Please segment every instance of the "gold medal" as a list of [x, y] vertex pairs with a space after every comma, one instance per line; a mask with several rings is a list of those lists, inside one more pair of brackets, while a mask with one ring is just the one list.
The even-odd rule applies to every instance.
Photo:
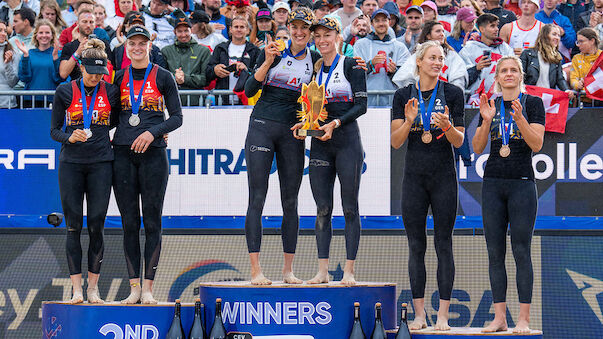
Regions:
[[286, 47], [284, 40], [280, 39], [276, 39], [275, 42], [277, 46], [277, 50], [280, 52], [284, 51]]
[[501, 157], [505, 158], [509, 156], [511, 151], [509, 145], [502, 145], [499, 151], [499, 153]]
[[426, 144], [429, 144], [432, 140], [432, 135], [430, 131], [424, 131], [421, 137], [422, 142]]

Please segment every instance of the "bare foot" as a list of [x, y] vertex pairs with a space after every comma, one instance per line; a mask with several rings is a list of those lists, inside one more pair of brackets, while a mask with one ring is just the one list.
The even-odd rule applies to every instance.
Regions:
[[448, 331], [451, 329], [448, 323], [448, 319], [446, 316], [440, 315], [438, 313], [438, 316], [437, 321], [435, 325], [435, 330], [442, 331]]
[[302, 284], [303, 282], [302, 280], [294, 276], [293, 272], [288, 272], [283, 274], [283, 279], [284, 283], [291, 284]]
[[321, 272], [319, 271], [313, 278], [307, 281], [307, 284], [317, 284], [328, 283], [329, 281], [328, 271], [327, 273]]
[[268, 279], [264, 276], [262, 272], [260, 272], [254, 276], [252, 276], [251, 283], [253, 285], [271, 285], [272, 283], [272, 281]]
[[153, 297], [152, 292], [153, 291], [142, 291], [140, 299], [142, 304], [156, 304], [158, 303], [156, 299]]
[[409, 329], [412, 330], [418, 330], [423, 329], [427, 327], [427, 325], [425, 317], [416, 317], [414, 321], [409, 325]]
[[530, 333], [531, 331], [529, 327], [529, 323], [527, 321], [523, 320], [519, 320], [516, 326], [512, 331], [514, 333]]
[[352, 285], [356, 285], [356, 281], [353, 273], [344, 273], [344, 275], [341, 281], [341, 284], [350, 286]]
[[141, 288], [138, 284], [137, 286], [131, 286], [131, 292], [129, 296], [125, 299], [120, 302], [123, 304], [135, 304], [139, 302], [141, 295]]
[[81, 291], [74, 291], [73, 294], [72, 299], [68, 303], [75, 304], [83, 303], [83, 292]]
[[88, 287], [87, 292], [87, 297], [88, 303], [95, 304], [102, 304], [105, 302], [100, 298], [99, 293], [99, 291], [97, 286], [93, 286], [95, 287]]
[[507, 330], [507, 326], [506, 319], [497, 319], [495, 318], [487, 327], [483, 328], [481, 332], [484, 333], [491, 333], [505, 331]]

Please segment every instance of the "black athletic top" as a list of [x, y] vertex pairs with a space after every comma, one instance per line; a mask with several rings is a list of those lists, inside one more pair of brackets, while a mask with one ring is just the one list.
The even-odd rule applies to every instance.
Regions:
[[[253, 117], [276, 121], [286, 124], [292, 125], [298, 122], [297, 116], [297, 111], [301, 109], [301, 105], [298, 101], [303, 83], [309, 83], [312, 79], [314, 63], [320, 58], [320, 54], [307, 48], [305, 57], [301, 60], [288, 56], [283, 52], [282, 56], [276, 56], [263, 82], [258, 82], [252, 74], [247, 81], [245, 87], [245, 93], [247, 97], [252, 97], [262, 88], [262, 93], [252, 112]], [[256, 63], [256, 70], [265, 62], [265, 52], [260, 54]]]
[[[437, 169], [455, 169], [454, 154], [450, 143], [446, 137], [436, 138], [443, 133], [441, 129], [437, 128], [432, 118], [430, 129], [432, 136], [432, 141], [426, 144], [422, 142], [421, 138], [424, 131], [419, 106], [419, 111], [408, 136], [408, 148], [405, 161], [405, 171], [414, 173], [427, 174]], [[464, 127], [464, 97], [463, 92], [459, 87], [443, 81], [439, 81], [438, 89], [434, 103], [432, 113], [445, 113], [445, 106], [449, 107], [450, 120], [455, 127]], [[418, 99], [418, 91], [415, 85], [411, 84], [396, 91], [392, 105], [392, 120], [399, 119], [405, 120], [404, 108], [409, 99], [414, 97]], [[421, 92], [427, 109], [433, 90]]]
[[[119, 89], [115, 85], [100, 81], [90, 127], [93, 136], [85, 142], [70, 143], [68, 140], [75, 129], [83, 129], [83, 112], [80, 89], [82, 78], [58, 86], [54, 96], [51, 120], [51, 137], [62, 144], [59, 161], [74, 163], [92, 163], [113, 160], [113, 153], [109, 137], [109, 130], [116, 126], [120, 110], [119, 99]], [[94, 87], [85, 87], [85, 91], [90, 95], [94, 91]], [[87, 105], [91, 104], [92, 96], [86, 96]]]
[[[502, 145], [502, 138], [500, 132], [500, 102], [503, 98], [499, 97], [495, 102], [497, 112], [491, 123], [490, 130], [490, 136], [491, 144], [489, 157], [485, 166], [484, 177], [510, 179], [525, 179], [534, 180], [534, 175], [532, 165], [532, 158], [533, 152], [526, 142], [524, 141], [515, 121], [510, 125], [510, 135], [509, 146], [511, 151], [508, 157], [504, 158], [500, 156], [499, 152]], [[523, 107], [522, 113], [530, 124], [535, 123], [545, 125], [545, 110], [541, 98], [523, 93], [521, 103]], [[505, 120], [509, 122], [512, 101], [504, 101], [505, 113]], [[480, 114], [478, 126], [481, 126], [483, 120]]]
[[[140, 122], [139, 126], [131, 126], [128, 121], [132, 113], [129, 86], [129, 67], [118, 71], [115, 76], [114, 83], [119, 86], [120, 94], [121, 111], [117, 128], [113, 140], [113, 145], [125, 145], [130, 146], [137, 137], [145, 131], [149, 131], [155, 139], [150, 146], [157, 147], [167, 147], [163, 135], [176, 129], [182, 125], [182, 111], [178, 88], [173, 75], [168, 71], [154, 63], [148, 77], [139, 111]], [[146, 69], [133, 69], [135, 96], [138, 97]], [[167, 109], [169, 118], [165, 119], [165, 109]]]

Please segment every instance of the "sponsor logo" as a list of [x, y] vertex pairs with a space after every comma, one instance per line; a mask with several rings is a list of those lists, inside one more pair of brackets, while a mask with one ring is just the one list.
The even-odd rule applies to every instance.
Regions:
[[[108, 323], [99, 328], [99, 333], [105, 336], [116, 339], [158, 339], [160, 338], [158, 329], [152, 325], [134, 325], [126, 324], [123, 330], [119, 325], [112, 323]], [[108, 336], [110, 333], [114, 337]]]
[[327, 161], [322, 160], [318, 159], [312, 159], [309, 161], [309, 165], [312, 166], [320, 166], [325, 167], [330, 166], [330, 163]]
[[28, 165], [46, 165], [49, 171], [55, 169], [55, 149], [22, 149], [17, 151], [17, 159], [15, 165], [15, 152], [11, 149], [0, 149], [0, 170], [2, 165], [7, 170], [14, 170], [16, 164], [16, 169], [21, 170], [25, 169], [26, 166], [31, 167]]
[[259, 151], [264, 152], [269, 152], [271, 151], [270, 148], [265, 147], [261, 146], [251, 145], [250, 147], [250, 151], [253, 152]]
[[597, 317], [603, 325], [603, 310], [602, 306], [599, 302], [597, 296], [603, 293], [603, 281], [566, 269], [567, 274], [569, 275], [573, 282], [581, 293], [583, 297], [593, 312]]
[[57, 322], [57, 318], [53, 316], [53, 317], [50, 318], [50, 325], [45, 328], [44, 331], [45, 338], [48, 339], [58, 337], [59, 332], [60, 333], [62, 329], [62, 325]]

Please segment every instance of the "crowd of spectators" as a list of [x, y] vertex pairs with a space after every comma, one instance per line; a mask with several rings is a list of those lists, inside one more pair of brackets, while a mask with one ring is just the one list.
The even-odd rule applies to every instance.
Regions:
[[[131, 65], [124, 47], [124, 32], [135, 23], [145, 25], [152, 34], [153, 46], [151, 61], [170, 71], [181, 89], [224, 89], [234, 91], [236, 95], [224, 96], [224, 104], [244, 104], [253, 103], [243, 93], [244, 82], [253, 71], [257, 59], [268, 39], [290, 39], [287, 23], [288, 14], [300, 5], [310, 8], [318, 18], [329, 16], [337, 18], [342, 26], [342, 42], [339, 47], [343, 55], [360, 57], [367, 62], [367, 86], [373, 90], [393, 90], [414, 80], [414, 54], [417, 44], [431, 40], [439, 41], [446, 50], [446, 58], [441, 78], [468, 91], [467, 103], [473, 103], [480, 93], [493, 94], [493, 76], [497, 60], [506, 55], [516, 54], [522, 60], [526, 84], [566, 91], [573, 100], [575, 91], [584, 90], [584, 79], [601, 53], [601, 42], [603, 35], [603, 0], [363, 0], [258, 0], [86, 0], [2, 0], [0, 6], [0, 90], [54, 90], [60, 83], [80, 77], [78, 58], [86, 41], [92, 37], [104, 40], [111, 70], [116, 71]], [[25, 107], [41, 107], [50, 101], [40, 97], [0, 96], [0, 108], [14, 108], [23, 99]], [[388, 106], [391, 99], [387, 96], [369, 97], [369, 105]], [[199, 105], [199, 97], [189, 97], [184, 104]]]

